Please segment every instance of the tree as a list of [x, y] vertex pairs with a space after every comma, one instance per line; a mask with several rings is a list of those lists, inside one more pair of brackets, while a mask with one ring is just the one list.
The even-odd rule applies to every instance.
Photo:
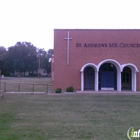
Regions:
[[54, 54], [54, 50], [53, 49], [49, 49], [48, 52], [48, 57], [51, 58], [52, 58], [52, 57]]
[[25, 75], [25, 72], [34, 73], [34, 71], [37, 71], [39, 63], [37, 62], [40, 62], [40, 68], [41, 68], [45, 69], [49, 74], [51, 71], [51, 64], [49, 61], [53, 54], [53, 49], [48, 49], [50, 50], [46, 51], [43, 49], [37, 49], [32, 43], [28, 42], [18, 42], [13, 46], [9, 47], [7, 51], [3, 46], [0, 46], [0, 69], [2, 70], [2, 74], [6, 75], [10, 75], [10, 74], [15, 72], [16, 71], [22, 73], [24, 72]]
[[48, 61], [53, 57], [54, 53], [53, 49], [49, 49], [48, 52], [48, 59], [46, 65], [47, 65], [47, 69], [48, 73], [51, 73], [51, 63]]
[[5, 66], [4, 58], [6, 54], [6, 48], [5, 48], [2, 46], [0, 46], [0, 69], [2, 73], [0, 73], [5, 75], [6, 73], [5, 74], [4, 64]]
[[50, 57], [51, 58], [53, 54], [53, 49], [48, 49], [50, 50], [46, 51], [43, 49], [38, 49], [38, 58], [40, 62], [40, 68], [42, 68], [46, 70], [48, 74], [51, 72], [51, 65], [49, 61]]
[[9, 59], [12, 60], [11, 64], [13, 68], [13, 70], [22, 73], [20, 72], [24, 72], [24, 75], [26, 71], [31, 72], [32, 70], [32, 72], [36, 70], [37, 68], [37, 54], [36, 47], [32, 44], [29, 42], [18, 42], [14, 45], [16, 46], [9, 47], [8, 52]]

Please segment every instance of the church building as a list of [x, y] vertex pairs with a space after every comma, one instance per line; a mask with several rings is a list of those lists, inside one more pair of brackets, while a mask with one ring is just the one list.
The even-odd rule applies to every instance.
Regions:
[[103, 90], [130, 91], [140, 91], [140, 72], [139, 74], [140, 66], [140, 30], [134, 29], [54, 29], [54, 57], [52, 60], [52, 74], [53, 86], [54, 90], [60, 88], [65, 91], [67, 87], [73, 86], [76, 91], [99, 91]]

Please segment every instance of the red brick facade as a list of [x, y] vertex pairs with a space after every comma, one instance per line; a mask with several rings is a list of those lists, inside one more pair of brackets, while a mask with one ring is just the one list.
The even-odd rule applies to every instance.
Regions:
[[[64, 91], [68, 86], [73, 86], [75, 90], [81, 90], [81, 73], [80, 71], [84, 65], [91, 63], [97, 66], [98, 68], [99, 63], [104, 62], [102, 61], [108, 62], [104, 60], [113, 60], [119, 63], [121, 68], [124, 64], [129, 64], [135, 66], [136, 66], [137, 70], [133, 73], [136, 73], [136, 90], [140, 90], [140, 73], [137, 71], [140, 70], [140, 30], [107, 30], [77, 29], [55, 29], [54, 32], [54, 63], [52, 63], [53, 67], [53, 78], [54, 82], [53, 83], [54, 89], [58, 88], [62, 88]], [[67, 47], [68, 43], [66, 39], [68, 35], [68, 31], [71, 39], [70, 41], [69, 39], [69, 51], [68, 56], [69, 60], [69, 64], [67, 66]], [[109, 61], [110, 64], [112, 62], [110, 61]]]

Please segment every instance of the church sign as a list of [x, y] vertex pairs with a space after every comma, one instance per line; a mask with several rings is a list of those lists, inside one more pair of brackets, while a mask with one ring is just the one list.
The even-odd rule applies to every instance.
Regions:
[[80, 43], [76, 43], [76, 47], [86, 47], [84, 48], [88, 47], [86, 48], [91, 47], [95, 47], [93, 48], [100, 47], [116, 47], [126, 48], [130, 47], [128, 48], [133, 47], [140, 47], [140, 43], [83, 43], [85, 44]]

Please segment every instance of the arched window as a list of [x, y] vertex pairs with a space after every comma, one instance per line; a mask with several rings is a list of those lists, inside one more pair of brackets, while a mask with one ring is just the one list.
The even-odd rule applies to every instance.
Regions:
[[87, 66], [84, 70], [84, 90], [94, 90], [95, 88], [95, 71], [93, 67], [88, 66], [88, 68]]
[[125, 67], [123, 70], [123, 72], [121, 74], [121, 89], [124, 90], [131, 90], [131, 86], [132, 84], [131, 83], [132, 79], [131, 81], [132, 76], [132, 72], [130, 68], [129, 67]]

